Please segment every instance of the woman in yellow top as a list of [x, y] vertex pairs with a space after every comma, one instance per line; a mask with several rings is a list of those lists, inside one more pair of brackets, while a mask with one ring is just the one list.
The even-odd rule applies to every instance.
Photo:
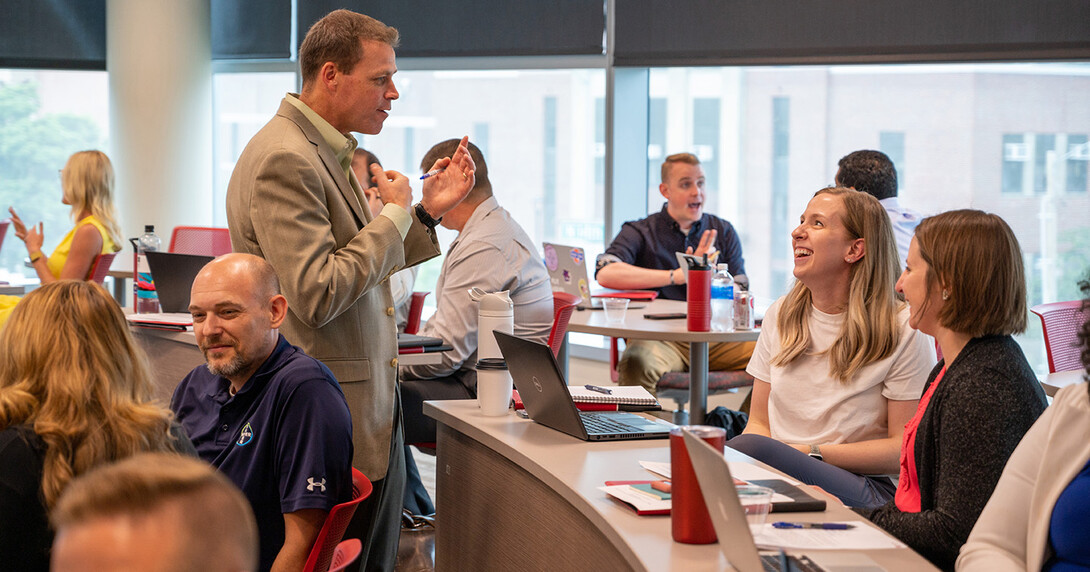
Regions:
[[[79, 151], [70, 157], [61, 173], [62, 203], [71, 206], [71, 213], [76, 223], [49, 257], [41, 251], [43, 241], [43, 222], [27, 227], [13, 209], [9, 208], [16, 237], [24, 241], [32, 265], [43, 285], [59, 279], [88, 279], [96, 256], [120, 250], [120, 233], [113, 201], [114, 185], [114, 172], [109, 158], [101, 151]], [[0, 325], [4, 324], [20, 297], [0, 295]]]

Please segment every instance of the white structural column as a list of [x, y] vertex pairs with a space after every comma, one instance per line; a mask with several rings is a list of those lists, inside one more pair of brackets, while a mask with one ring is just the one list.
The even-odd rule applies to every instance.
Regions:
[[118, 193], [117, 201], [125, 238], [141, 235], [144, 224], [153, 224], [166, 249], [171, 231], [177, 225], [211, 226], [212, 220], [212, 88], [210, 36], [210, 4], [208, 0], [107, 0], [107, 69], [109, 76], [111, 158], [116, 169]]

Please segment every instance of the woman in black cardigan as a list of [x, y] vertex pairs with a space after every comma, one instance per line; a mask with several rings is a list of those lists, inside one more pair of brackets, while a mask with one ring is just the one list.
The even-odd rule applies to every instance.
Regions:
[[912, 327], [935, 337], [944, 357], [931, 373], [916, 415], [906, 426], [902, 448], [900, 478], [895, 498], [868, 517], [941, 568], [952, 570], [960, 549], [989, 498], [1012, 451], [1046, 406], [1044, 393], [1012, 334], [1024, 331], [1027, 319], [1026, 291], [1021, 250], [1011, 228], [998, 216], [974, 210], [959, 210], [922, 220], [909, 247], [907, 266], [897, 284], [910, 306]]

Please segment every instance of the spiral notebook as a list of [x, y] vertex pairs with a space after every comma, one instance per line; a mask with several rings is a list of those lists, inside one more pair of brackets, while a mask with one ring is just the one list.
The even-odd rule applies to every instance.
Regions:
[[606, 394], [592, 390], [580, 385], [567, 386], [574, 402], [579, 403], [600, 403], [630, 405], [644, 405], [649, 406], [658, 404], [657, 400], [643, 386], [611, 386], [606, 389], [612, 393]]

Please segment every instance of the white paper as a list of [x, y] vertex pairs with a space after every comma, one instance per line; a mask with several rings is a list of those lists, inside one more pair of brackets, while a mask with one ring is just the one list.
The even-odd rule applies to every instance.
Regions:
[[860, 550], [906, 548], [904, 544], [889, 536], [875, 527], [863, 522], [854, 522], [854, 528], [845, 530], [803, 529], [776, 529], [771, 524], [779, 520], [776, 514], [771, 514], [767, 523], [761, 529], [754, 529], [754, 539], [759, 548], [772, 548], [814, 550]]
[[[748, 481], [757, 480], [764, 480], [775, 479], [782, 480], [797, 486], [802, 483], [789, 477], [778, 474], [751, 463], [741, 462], [728, 462], [732, 476], [737, 479]], [[640, 466], [644, 469], [668, 479], [670, 478], [671, 470], [669, 462], [640, 461]]]
[[645, 493], [636, 489], [629, 485], [614, 485], [598, 487], [600, 490], [620, 500], [627, 502], [642, 511], [671, 510], [671, 500], [662, 498]]
[[153, 313], [131, 314], [127, 316], [128, 321], [136, 323], [160, 323], [191, 326], [193, 324], [192, 315], [186, 311], [181, 313]]
[[642, 468], [662, 477], [666, 479], [671, 479], [671, 470], [669, 462], [640, 461], [639, 463]]

